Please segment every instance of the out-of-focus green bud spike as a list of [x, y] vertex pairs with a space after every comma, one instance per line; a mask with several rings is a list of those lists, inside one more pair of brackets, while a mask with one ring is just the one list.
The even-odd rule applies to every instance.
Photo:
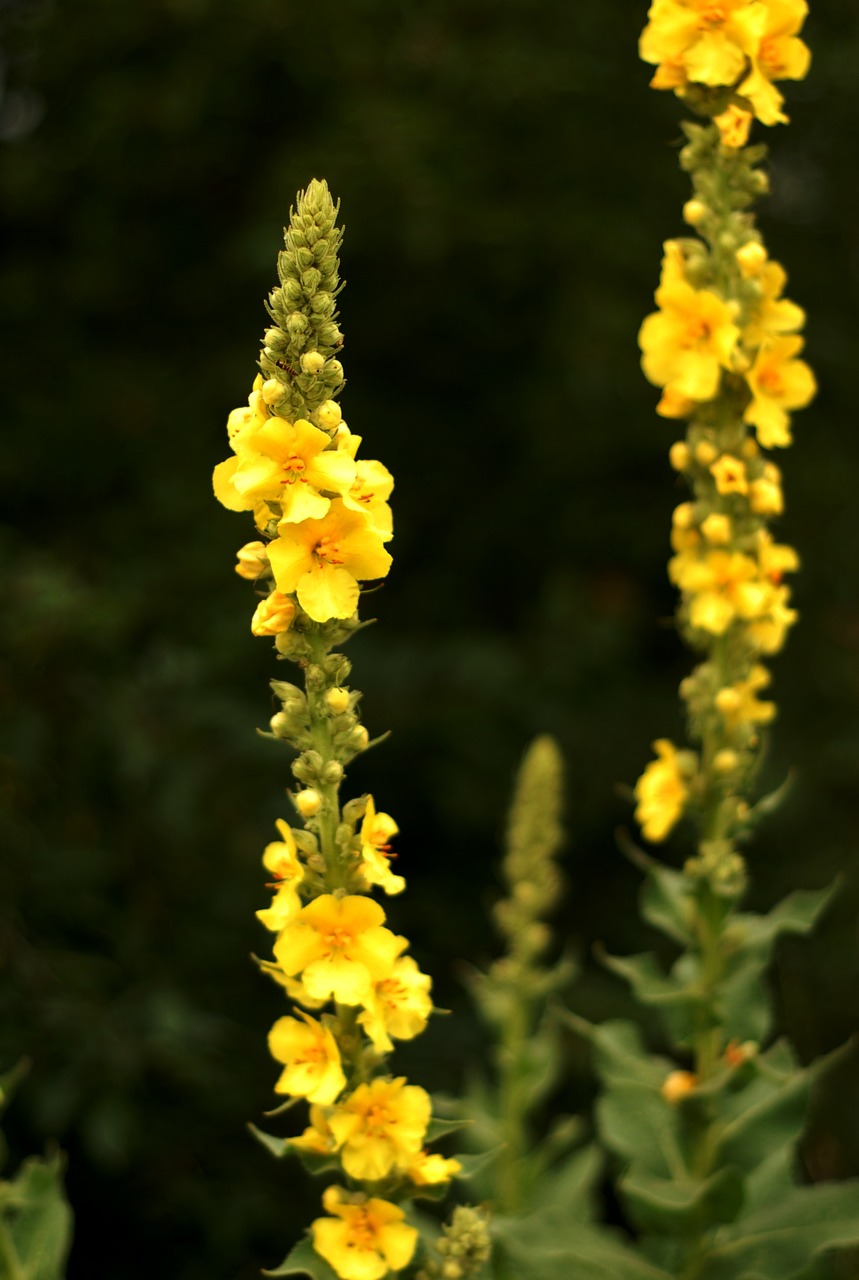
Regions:
[[[285, 247], [278, 256], [279, 287], [270, 292], [267, 308], [274, 324], [266, 330], [259, 363], [265, 377], [276, 381], [282, 388], [282, 398], [270, 402], [277, 414], [293, 421], [300, 416], [312, 420], [320, 406], [340, 393], [344, 380], [342, 366], [338, 357], [344, 341], [337, 322], [335, 298], [341, 287], [339, 276], [339, 251], [344, 231], [335, 224], [339, 210], [324, 180], [313, 179], [305, 190], [298, 193], [284, 235]], [[307, 355], [314, 356], [308, 367]]]
[[550, 735], [541, 735], [534, 739], [524, 754], [516, 779], [507, 830], [507, 850], [503, 866], [505, 877], [511, 887], [525, 878], [530, 879], [536, 863], [547, 863], [558, 850], [563, 836], [560, 820], [562, 804], [563, 762], [557, 742]]

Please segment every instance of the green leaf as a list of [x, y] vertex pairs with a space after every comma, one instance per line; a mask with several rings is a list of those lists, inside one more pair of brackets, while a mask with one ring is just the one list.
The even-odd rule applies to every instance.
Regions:
[[675, 1044], [682, 1046], [690, 1044], [696, 1032], [706, 1025], [714, 1025], [715, 1021], [710, 999], [704, 992], [697, 978], [697, 971], [689, 979], [683, 972], [683, 966], [666, 976], [651, 952], [629, 957], [615, 957], [604, 954], [602, 958], [606, 966], [628, 982], [637, 998], [644, 1004], [658, 1008]]
[[682, 946], [691, 947], [694, 943], [694, 927], [695, 915], [694, 892], [689, 877], [664, 865], [645, 854], [641, 853], [633, 859], [644, 870], [646, 878], [641, 891], [640, 900], [642, 915], [649, 923]]
[[281, 1158], [291, 1152], [290, 1140], [265, 1133], [249, 1122], [247, 1127], [251, 1134], [272, 1154], [277, 1158]]
[[293, 1153], [301, 1162], [308, 1172], [315, 1175], [341, 1168], [336, 1156], [325, 1153], [317, 1153], [295, 1146], [290, 1138], [281, 1138], [265, 1133], [249, 1122], [247, 1126], [253, 1136], [273, 1155], [278, 1159]]
[[825, 910], [838, 888], [838, 881], [831, 886], [820, 891], [798, 891], [789, 895], [765, 916], [746, 913], [736, 915], [723, 936], [727, 955], [726, 972], [719, 991], [719, 1016], [729, 1036], [741, 1040], [764, 1041], [769, 1033], [772, 1017], [768, 993], [762, 979], [769, 962], [775, 941], [782, 933], [807, 934]]
[[305, 1237], [291, 1251], [278, 1268], [271, 1270], [264, 1270], [261, 1274], [274, 1277], [296, 1275], [308, 1275], [314, 1280], [340, 1280], [336, 1272], [315, 1250], [309, 1237]]
[[689, 1175], [677, 1134], [677, 1112], [667, 1104], [658, 1090], [638, 1082], [628, 1081], [609, 1086], [597, 1103], [596, 1111], [598, 1128], [603, 1141], [613, 1152], [625, 1160], [640, 1159], [652, 1174], [672, 1180], [685, 1181]]
[[438, 1140], [445, 1136], [470, 1127], [472, 1123], [469, 1119], [460, 1119], [446, 1120], [433, 1115], [427, 1127], [424, 1142], [428, 1144]]
[[767, 1277], [789, 1277], [808, 1266], [817, 1255], [833, 1249], [846, 1248], [859, 1244], [859, 1179], [842, 1183], [829, 1183], [797, 1188], [786, 1194], [776, 1203], [741, 1218], [731, 1226], [720, 1229], [714, 1240], [712, 1251], [702, 1274], [702, 1280], [735, 1280], [738, 1275], [759, 1271]]
[[65, 1273], [65, 1263], [71, 1243], [73, 1217], [62, 1188], [62, 1160], [58, 1156], [48, 1161], [35, 1158], [27, 1160], [12, 1183], [7, 1184], [14, 1196], [14, 1208], [3, 1214], [8, 1236], [18, 1260], [20, 1280], [61, 1280]]
[[584, 1223], [590, 1221], [593, 1213], [591, 1199], [594, 1186], [602, 1171], [603, 1156], [596, 1144], [590, 1144], [558, 1164], [546, 1170], [535, 1183], [533, 1194], [541, 1207], [557, 1206], [562, 1208], [569, 1222]]
[[644, 1045], [640, 1030], [634, 1023], [623, 1020], [611, 1020], [595, 1026], [583, 1022], [595, 1050], [595, 1064], [599, 1075], [606, 1084], [629, 1081], [638, 1084], [650, 1084], [658, 1090], [666, 1075], [674, 1067], [669, 1061], [651, 1054]]
[[461, 1171], [455, 1175], [456, 1179], [462, 1181], [468, 1181], [476, 1177], [497, 1160], [504, 1149], [504, 1143], [487, 1151], [473, 1154], [457, 1154], [456, 1158], [461, 1166]]
[[691, 1180], [677, 1181], [656, 1177], [637, 1162], [620, 1180], [618, 1188], [636, 1223], [646, 1231], [664, 1235], [678, 1236], [686, 1233], [696, 1225], [700, 1231], [719, 1223], [733, 1222], [743, 1205], [743, 1178], [740, 1170], [730, 1167], [720, 1169], [704, 1182]]
[[490, 1227], [496, 1243], [500, 1273], [532, 1280], [673, 1280], [669, 1273], [649, 1263], [614, 1234], [603, 1228], [572, 1224], [561, 1207], [518, 1217], [494, 1218]]

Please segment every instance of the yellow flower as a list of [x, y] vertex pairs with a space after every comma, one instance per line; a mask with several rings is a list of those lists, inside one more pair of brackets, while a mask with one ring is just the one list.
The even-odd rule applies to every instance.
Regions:
[[379, 1280], [390, 1271], [400, 1272], [411, 1261], [418, 1239], [418, 1231], [406, 1223], [404, 1211], [397, 1206], [382, 1199], [357, 1196], [353, 1202], [341, 1188], [330, 1186], [323, 1193], [323, 1206], [330, 1217], [316, 1219], [311, 1226], [314, 1250], [327, 1261], [342, 1280]]
[[390, 1079], [378, 1077], [368, 1083], [362, 1084], [330, 1113], [328, 1122], [335, 1138], [344, 1169], [350, 1177], [364, 1181], [378, 1181], [395, 1170], [401, 1172], [408, 1168], [422, 1149], [431, 1114], [430, 1098], [426, 1091], [418, 1086], [407, 1085], [405, 1077]]
[[248, 580], [256, 580], [264, 570], [268, 568], [266, 545], [260, 541], [246, 543], [237, 553], [237, 563], [234, 569], [238, 575]]
[[776, 713], [776, 703], [759, 701], [756, 695], [770, 684], [770, 674], [762, 664], [756, 664], [752, 668], [747, 678], [731, 686], [726, 686], [719, 690], [715, 697], [715, 705], [723, 717], [727, 728], [732, 731], [740, 726], [767, 723], [773, 719]]
[[787, 279], [787, 274], [783, 266], [775, 261], [767, 261], [756, 274], [756, 280], [762, 293], [743, 331], [743, 341], [749, 347], [757, 347], [772, 337], [797, 332], [805, 325], [805, 313], [803, 309], [788, 299], [781, 298]]
[[766, 0], [767, 18], [757, 49], [753, 53], [750, 72], [738, 87], [738, 92], [750, 101], [757, 116], [766, 126], [788, 121], [782, 110], [784, 96], [772, 85], [774, 80], [790, 79], [797, 80], [805, 78], [810, 64], [810, 50], [797, 36], [808, 11], [806, 0]]
[[289, 629], [294, 619], [295, 611], [294, 601], [288, 596], [276, 590], [258, 604], [251, 622], [252, 633], [257, 636], [274, 636]]
[[689, 80], [711, 86], [732, 86], [745, 71], [748, 57], [757, 51], [766, 20], [766, 6], [759, 0], [654, 0], [648, 14], [649, 22], [642, 34], [639, 46], [640, 57], [647, 63], [681, 65]]
[[328, 1105], [333, 1103], [346, 1086], [346, 1079], [342, 1069], [339, 1050], [331, 1029], [302, 1012], [302, 1021], [292, 1017], [282, 1017], [273, 1025], [268, 1038], [268, 1045], [271, 1056], [286, 1066], [274, 1088], [277, 1093], [307, 1098], [312, 1103]]
[[711, 550], [702, 556], [682, 553], [669, 561], [669, 578], [690, 598], [689, 619], [692, 626], [721, 636], [736, 618], [747, 620], [762, 616], [769, 596], [767, 585], [760, 580], [758, 563], [750, 557], [738, 552]]
[[708, 290], [694, 289], [678, 270], [676, 243], [667, 242], [660, 286], [655, 295], [660, 310], [645, 318], [639, 333], [643, 371], [650, 382], [665, 389], [673, 397], [699, 402], [712, 399], [718, 391], [722, 368], [730, 368], [732, 355], [741, 333], [733, 321], [736, 309]]
[[391, 975], [375, 983], [358, 1021], [379, 1053], [391, 1052], [394, 1048], [391, 1037], [404, 1040], [412, 1039], [424, 1030], [433, 1007], [430, 995], [431, 977], [421, 972], [413, 957], [403, 956], [395, 961]]
[[351, 617], [357, 607], [360, 580], [378, 579], [387, 576], [392, 560], [382, 544], [386, 537], [365, 516], [349, 510], [338, 500], [333, 500], [328, 514], [322, 520], [310, 519], [298, 524], [283, 522], [278, 526], [278, 538], [268, 546], [269, 559], [278, 589], [286, 593], [296, 593], [301, 605], [312, 619], [319, 622]]
[[783, 494], [779, 483], [765, 476], [749, 483], [749, 502], [752, 512], [761, 515], [778, 515], [782, 513], [784, 508]]
[[719, 129], [721, 142], [724, 147], [728, 149], [737, 150], [745, 146], [747, 142], [753, 117], [752, 113], [744, 110], [733, 104], [722, 113], [714, 117], [714, 122]]
[[726, 496], [732, 493], [746, 494], [748, 490], [745, 465], [742, 461], [726, 453], [710, 466], [710, 471], [716, 483], [717, 492], [722, 496]]
[[414, 1163], [408, 1169], [408, 1176], [415, 1185], [437, 1185], [448, 1181], [462, 1171], [462, 1164], [454, 1158], [446, 1158], [438, 1154], [433, 1154], [423, 1151], [419, 1155]]
[[753, 365], [745, 376], [753, 397], [744, 414], [744, 420], [755, 427], [758, 441], [765, 448], [789, 446], [791, 442], [789, 410], [802, 408], [808, 404], [816, 392], [816, 381], [810, 368], [804, 361], [794, 358], [802, 348], [803, 342], [799, 336], [772, 339], [761, 348]]
[[309, 518], [321, 518], [328, 510], [331, 501], [319, 491], [344, 493], [355, 480], [355, 465], [348, 455], [337, 449], [330, 449], [330, 436], [302, 418], [291, 423], [281, 417], [273, 417], [242, 436], [238, 457], [221, 464], [217, 472], [223, 492], [231, 487], [235, 497], [230, 509], [251, 509], [261, 502], [277, 502], [281, 508], [281, 518], [288, 522], [296, 522]]
[[378, 885], [388, 894], [397, 894], [405, 888], [405, 879], [393, 873], [389, 865], [391, 838], [397, 834], [399, 829], [392, 817], [386, 813], [376, 813], [373, 797], [368, 795], [365, 813], [360, 832], [361, 848], [361, 871], [367, 883]]
[[377, 902], [361, 895], [348, 895], [340, 899], [331, 894], [323, 894], [305, 906], [280, 934], [274, 946], [275, 958], [285, 974], [291, 977], [301, 974], [303, 986], [313, 1000], [330, 996], [337, 1002], [352, 1005], [361, 1004], [371, 993], [373, 983], [391, 974], [394, 962], [403, 945], [395, 934], [381, 925], [386, 915]]
[[658, 758], [648, 764], [636, 785], [634, 794], [637, 801], [635, 817], [642, 829], [642, 833], [647, 841], [658, 842], [664, 840], [681, 817], [688, 795], [686, 776], [690, 771], [691, 761], [687, 752], [680, 756], [671, 742], [663, 738], [652, 743]]
[[273, 886], [277, 891], [270, 907], [256, 912], [257, 917], [266, 928], [279, 933], [299, 912], [302, 904], [297, 889], [304, 877], [304, 870], [298, 858], [297, 849], [291, 829], [285, 821], [277, 819], [276, 826], [283, 840], [269, 843], [263, 852], [263, 864], [273, 877]]
[[374, 460], [361, 460], [356, 463], [356, 474], [355, 479], [348, 491], [343, 494], [343, 506], [366, 514], [371, 524], [383, 534], [391, 536], [393, 527], [391, 509], [387, 502], [394, 485], [394, 478], [383, 464]]
[[333, 1154], [335, 1147], [335, 1140], [327, 1120], [325, 1108], [318, 1104], [311, 1104], [309, 1115], [310, 1123], [302, 1134], [289, 1140], [290, 1147], [300, 1152], [319, 1155], [326, 1155]]
[[790, 591], [786, 585], [770, 588], [766, 602], [766, 606], [759, 617], [748, 623], [748, 633], [750, 639], [763, 654], [774, 654], [782, 648], [788, 630], [797, 621], [798, 613], [788, 605]]

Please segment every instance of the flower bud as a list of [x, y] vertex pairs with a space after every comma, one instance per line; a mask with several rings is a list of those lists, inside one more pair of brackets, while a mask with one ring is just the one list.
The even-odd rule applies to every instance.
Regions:
[[667, 1076], [661, 1087], [662, 1096], [669, 1105], [676, 1106], [682, 1098], [689, 1094], [698, 1085], [697, 1076], [688, 1071], [674, 1071]]
[[321, 429], [328, 431], [333, 431], [338, 427], [342, 420], [342, 413], [339, 405], [335, 401], [328, 399], [317, 410], [315, 415], [316, 423]]
[[295, 605], [290, 597], [274, 590], [266, 599], [259, 602], [251, 622], [252, 634], [259, 636], [274, 636], [281, 632], [287, 631], [291, 625], [295, 614]]
[[736, 770], [739, 763], [739, 757], [735, 751], [726, 748], [717, 752], [713, 759], [713, 767], [716, 772], [720, 774], [728, 774]]
[[329, 710], [335, 714], [341, 714], [348, 709], [350, 701], [350, 695], [347, 689], [340, 687], [334, 687], [327, 690], [324, 700]]
[[690, 452], [688, 446], [685, 441], [677, 441], [671, 447], [669, 453], [669, 460], [671, 467], [680, 473], [688, 468], [690, 460]]
[[312, 788], [307, 788], [293, 795], [293, 802], [298, 812], [303, 819], [311, 818], [318, 814], [322, 806], [323, 800], [319, 792]]
[[303, 354], [300, 359], [300, 363], [302, 371], [309, 374], [316, 374], [325, 366], [325, 358], [319, 351], [314, 351]]
[[700, 225], [708, 215], [709, 211], [706, 205], [702, 202], [696, 199], [691, 199], [683, 205], [683, 218], [691, 226], [696, 227]]
[[366, 749], [369, 743], [369, 735], [367, 729], [362, 725], [357, 725], [350, 736], [350, 745], [355, 749], [361, 751]]
[[715, 697], [715, 706], [723, 716], [728, 716], [736, 713], [739, 709], [741, 705], [742, 699], [740, 694], [735, 688], [728, 686], [719, 690]]
[[701, 466], [708, 467], [715, 461], [718, 456], [718, 451], [712, 443], [703, 439], [697, 443], [694, 450], [695, 461]]
[[727, 515], [720, 513], [712, 513], [701, 523], [701, 531], [705, 539], [713, 545], [725, 545], [730, 541], [731, 533], [731, 521]]
[[752, 511], [759, 515], [778, 515], [782, 513], [784, 508], [783, 495], [780, 486], [765, 479], [759, 479], [751, 483], [749, 487], [749, 501]]
[[679, 529], [685, 530], [690, 528], [693, 523], [694, 515], [694, 508], [692, 502], [684, 502], [674, 509], [672, 520], [674, 525]]
[[262, 397], [266, 404], [270, 406], [278, 403], [283, 397], [285, 393], [284, 388], [277, 378], [269, 378], [263, 384], [261, 390]]
[[303, 338], [309, 327], [309, 323], [306, 317], [301, 313], [296, 311], [290, 314], [287, 320], [287, 330], [291, 338], [297, 339]]
[[283, 350], [287, 344], [287, 337], [279, 327], [270, 327], [265, 331], [263, 339], [265, 346], [275, 351]]
[[283, 711], [281, 711], [272, 716], [269, 723], [271, 732], [277, 737], [286, 739], [290, 737], [291, 717]]
[[324, 765], [321, 771], [321, 779], [324, 784], [335, 785], [341, 781], [344, 775], [343, 766], [336, 761], [331, 760]]
[[237, 553], [237, 563], [234, 569], [238, 575], [248, 580], [256, 580], [264, 570], [268, 568], [268, 561], [266, 545], [259, 540], [245, 544]]
[[746, 280], [759, 274], [767, 259], [767, 250], [761, 242], [756, 240], [749, 240], [736, 251], [736, 258], [742, 274]]

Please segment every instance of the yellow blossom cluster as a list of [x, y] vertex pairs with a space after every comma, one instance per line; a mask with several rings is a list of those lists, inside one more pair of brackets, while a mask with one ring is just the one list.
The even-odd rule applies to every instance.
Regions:
[[262, 859], [272, 897], [256, 916], [273, 937], [273, 958], [259, 962], [294, 1004], [291, 1012], [277, 1019], [268, 1036], [269, 1051], [281, 1069], [274, 1088], [288, 1107], [302, 1100], [310, 1107], [305, 1131], [285, 1140], [260, 1135], [274, 1149], [296, 1151], [313, 1171], [335, 1170], [348, 1187], [330, 1186], [322, 1196], [326, 1214], [311, 1225], [312, 1246], [344, 1280], [375, 1280], [410, 1263], [419, 1234], [397, 1201], [440, 1190], [463, 1168], [459, 1161], [427, 1152], [432, 1103], [426, 1090], [388, 1072], [384, 1056], [425, 1029], [432, 1010], [431, 980], [408, 954], [408, 940], [392, 931], [374, 892], [399, 895], [407, 882], [391, 867], [397, 822], [368, 795], [341, 804], [339, 790], [347, 764], [370, 743], [356, 710], [361, 695], [347, 686], [351, 663], [334, 649], [360, 625], [356, 611], [362, 584], [388, 575], [393, 478], [381, 462], [358, 458], [361, 438], [350, 431], [334, 398], [343, 380], [335, 302], [339, 290], [337, 210], [324, 183], [314, 181], [297, 199], [278, 264], [280, 284], [268, 297], [271, 320], [248, 405], [230, 413], [226, 427], [232, 455], [214, 469], [214, 494], [228, 510], [251, 513], [259, 536], [239, 550], [236, 573], [262, 588], [250, 627], [255, 635], [273, 637], [279, 656], [299, 664], [305, 687], [276, 679], [270, 684], [282, 707], [269, 720], [271, 735], [294, 748], [292, 801], [303, 826], [277, 820], [278, 839], [266, 845]]
[[[726, 133], [724, 119], [706, 126], [684, 125], [688, 141], [680, 162], [692, 176], [694, 194], [684, 207], [684, 219], [700, 236], [666, 242], [654, 313], [645, 318], [639, 333], [643, 372], [663, 392], [657, 410], [664, 418], [689, 420], [685, 437], [671, 445], [670, 463], [690, 483], [691, 499], [676, 506], [672, 522], [669, 576], [681, 594], [677, 620], [684, 637], [706, 657], [681, 686], [692, 736], [701, 751], [680, 751], [666, 738], [654, 743], [656, 754], [635, 786], [636, 816], [647, 840], [664, 841], [684, 812], [695, 811], [707, 833], [707, 849], [728, 868], [738, 865], [726, 852], [750, 815], [743, 793], [750, 782], [764, 727], [775, 715], [775, 705], [758, 697], [771, 678], [761, 659], [779, 652], [796, 618], [785, 577], [800, 567], [796, 550], [775, 540], [768, 526], [784, 509], [781, 470], [765, 451], [790, 446], [792, 413], [808, 404], [817, 390], [813, 373], [801, 357], [805, 312], [784, 296], [786, 271], [769, 257], [748, 207], [768, 186], [757, 165], [763, 149], [745, 147], [745, 127]], [[659, 63], [655, 87], [701, 86], [732, 86], [766, 124], [774, 121], [781, 102], [770, 80], [803, 76], [809, 59], [797, 34], [807, 11], [804, 0], [733, 0], [717, 5], [698, 0], [654, 0], [641, 41], [642, 58]], [[705, 116], [713, 104], [688, 96]]]
[[817, 390], [810, 367], [798, 357], [804, 343], [798, 332], [805, 320], [803, 309], [781, 296], [787, 277], [779, 263], [769, 261], [760, 240], [751, 235], [734, 249], [731, 272], [723, 282], [700, 280], [708, 273], [699, 242], [667, 241], [661, 277], [655, 297], [659, 310], [644, 319], [639, 335], [645, 377], [664, 392], [656, 411], [667, 418], [684, 418], [728, 389], [744, 399], [743, 421], [753, 427], [762, 448], [785, 447], [791, 443], [791, 412], [808, 404]]
[[237, 573], [250, 580], [270, 583], [271, 590], [258, 606], [251, 625], [255, 635], [276, 635], [286, 632], [294, 619], [296, 602], [314, 622], [351, 618], [357, 606], [361, 582], [386, 577], [392, 560], [384, 545], [393, 536], [389, 501], [394, 479], [380, 461], [356, 459], [362, 438], [349, 431], [336, 401], [326, 400], [313, 414], [315, 423], [302, 418], [290, 421], [276, 413], [269, 402], [282, 390], [276, 378], [264, 382], [261, 374], [256, 377], [247, 408], [236, 409], [229, 415], [227, 430], [233, 456], [216, 466], [213, 479], [215, 496], [229, 510], [252, 512], [259, 531], [269, 540], [247, 543], [238, 553]]
[[657, 89], [672, 89], [683, 97], [696, 87], [712, 90], [730, 90], [731, 97], [718, 118], [725, 134], [738, 129], [737, 115], [747, 117], [731, 141], [742, 146], [752, 115], [768, 126], [785, 121], [782, 95], [773, 82], [804, 79], [810, 64], [810, 51], [799, 37], [808, 9], [806, 0], [653, 0], [640, 42], [641, 59], [658, 67], [651, 83]]

